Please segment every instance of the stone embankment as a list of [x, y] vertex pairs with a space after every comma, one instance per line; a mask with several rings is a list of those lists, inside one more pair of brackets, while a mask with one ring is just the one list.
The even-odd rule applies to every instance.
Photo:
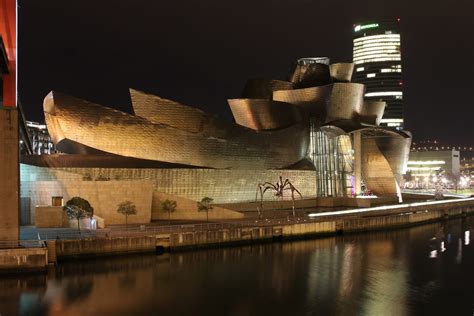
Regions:
[[48, 263], [54, 263], [59, 260], [78, 257], [91, 257], [162, 251], [170, 251], [241, 244], [257, 243], [266, 241], [305, 238], [346, 233], [391, 229], [416, 225], [464, 216], [474, 213], [474, 199], [466, 199], [425, 203], [414, 203], [401, 205], [349, 210], [339, 212], [317, 213], [311, 218], [305, 218], [298, 221], [284, 221], [280, 223], [262, 221], [253, 225], [245, 224], [217, 224], [213, 227], [195, 229], [189, 225], [165, 233], [157, 231], [119, 232], [111, 232], [109, 236], [79, 239], [58, 239], [46, 241], [46, 247], [30, 249], [2, 249], [0, 264], [0, 269], [45, 269]]

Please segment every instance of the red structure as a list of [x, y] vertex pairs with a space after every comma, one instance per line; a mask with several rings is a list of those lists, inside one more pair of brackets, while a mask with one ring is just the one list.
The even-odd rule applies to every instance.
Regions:
[[5, 54], [7, 59], [6, 62], [8, 73], [3, 72], [2, 78], [3, 84], [3, 106], [16, 107], [16, 52], [16, 0], [0, 0], [0, 35], [4, 45], [2, 54]]
[[0, 92], [1, 99], [0, 108], [0, 218], [0, 240], [19, 240], [19, 127], [16, 91], [16, 6], [16, 0], [0, 0], [0, 71], [2, 88]]

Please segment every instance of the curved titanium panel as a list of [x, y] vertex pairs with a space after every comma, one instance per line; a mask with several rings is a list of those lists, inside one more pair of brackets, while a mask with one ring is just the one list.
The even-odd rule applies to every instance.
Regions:
[[[367, 128], [362, 131], [362, 148], [363, 162], [366, 162], [366, 166], [363, 168], [368, 187], [374, 192], [379, 195], [399, 193], [399, 188], [398, 184], [401, 179], [401, 176], [405, 173], [411, 144], [411, 133], [404, 131], [399, 131], [382, 128]], [[370, 155], [367, 157], [364, 155]]]
[[330, 99], [333, 85], [327, 85], [323, 86], [300, 89], [290, 90], [281, 90], [273, 92], [273, 100], [293, 104], [298, 106], [305, 110], [309, 115], [314, 116], [324, 117], [326, 109]]
[[352, 120], [360, 114], [363, 104], [363, 100], [365, 87], [363, 84], [353, 83], [334, 83], [331, 94], [331, 98], [327, 108], [327, 113], [326, 122], [329, 122], [339, 120]]
[[327, 85], [331, 83], [331, 79], [329, 67], [328, 65], [321, 63], [315, 63], [305, 64], [297, 63], [294, 70], [289, 77], [289, 81], [293, 83], [295, 89], [305, 88], [318, 86]]
[[196, 166], [225, 169], [276, 169], [291, 165], [305, 158], [309, 143], [309, 134], [308, 127], [303, 124], [296, 124], [288, 128], [270, 132], [258, 132], [230, 123], [226, 129], [216, 128], [218, 134], [197, 133], [179, 129], [164, 124], [154, 123], [146, 119], [128, 114], [56, 92], [52, 92], [45, 98], [44, 105], [45, 113], [48, 117], [47, 124], [53, 120], [56, 124], [52, 132], [57, 133], [58, 137], [52, 135], [54, 139], [66, 139], [106, 152], [122, 156]]
[[375, 138], [366, 138], [361, 142], [362, 160], [362, 175], [367, 189], [368, 189], [378, 196], [391, 196], [395, 195], [399, 197], [400, 189], [395, 176], [387, 160], [378, 147]]
[[291, 82], [278, 80], [272, 80], [257, 78], [247, 80], [246, 84], [243, 91], [241, 95], [242, 98], [259, 99], [272, 99], [272, 95], [273, 91], [278, 90], [289, 90], [293, 89], [293, 85]]
[[333, 81], [338, 82], [350, 82], [352, 78], [354, 67], [354, 63], [336, 63], [330, 65], [330, 74]]
[[296, 106], [286, 103], [263, 99], [229, 99], [228, 102], [233, 114], [235, 120], [237, 124], [256, 130], [266, 130], [283, 128], [302, 121], [302, 116], [300, 111]]
[[361, 117], [360, 120], [363, 122], [368, 124], [379, 125], [384, 113], [386, 106], [386, 102], [384, 101], [366, 100], [365, 99], [360, 113]]
[[167, 99], [154, 95], [146, 93], [133, 89], [129, 89], [133, 108], [135, 115], [149, 120], [155, 123], [165, 124], [171, 127], [184, 130], [195, 133], [203, 132], [204, 127], [211, 118], [204, 112], [196, 108], [184, 105], [172, 100]]
[[395, 175], [398, 177], [406, 173], [406, 168], [409, 157], [409, 154], [412, 140], [411, 133], [404, 131], [403, 133], [399, 133], [391, 132], [388, 137], [376, 137], [376, 141], [377, 145], [382, 153], [386, 158], [390, 165]]

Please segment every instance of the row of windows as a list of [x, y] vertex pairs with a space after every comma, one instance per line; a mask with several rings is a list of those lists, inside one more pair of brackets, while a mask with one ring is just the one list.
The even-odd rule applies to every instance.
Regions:
[[358, 46], [354, 45], [353, 48], [353, 52], [355, 53], [363, 51], [371, 51], [379, 49], [400, 49], [401, 45], [400, 46], [400, 42], [395, 42], [391, 41], [389, 42], [383, 42], [371, 44], [360, 45]]
[[369, 41], [378, 40], [384, 40], [388, 39], [393, 40], [400, 39], [400, 34], [382, 34], [380, 35], [373, 35], [356, 38], [354, 39], [354, 43], [361, 43]]
[[365, 51], [358, 53], [354, 53], [353, 58], [356, 59], [360, 59], [363, 57], [374, 57], [372, 56], [379, 57], [383, 57], [387, 55], [395, 56], [399, 55], [400, 57], [401, 53], [399, 49], [379, 49], [381, 50], [377, 50], [365, 52]]
[[356, 64], [374, 63], [377, 62], [394, 61], [401, 61], [401, 58], [397, 57], [399, 58], [384, 58], [366, 59], [358, 61], [353, 62]]
[[398, 41], [382, 41], [384, 42], [369, 43], [361, 45], [354, 45], [353, 47], [353, 51], [355, 52], [363, 50], [374, 50], [384, 48], [388, 49], [390, 48], [394, 49], [400, 47], [400, 42]]

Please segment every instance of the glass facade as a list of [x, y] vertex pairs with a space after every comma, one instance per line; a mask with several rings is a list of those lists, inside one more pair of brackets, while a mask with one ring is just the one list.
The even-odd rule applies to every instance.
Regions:
[[404, 123], [403, 116], [403, 89], [401, 55], [401, 44], [399, 18], [395, 20], [391, 20], [358, 24], [354, 26], [353, 55], [353, 60], [355, 67], [354, 82], [365, 84], [366, 88], [365, 98], [369, 100], [379, 100], [384, 101], [388, 104], [380, 125], [399, 128], [403, 128]]
[[312, 121], [310, 132], [310, 142], [309, 155], [315, 166], [316, 170], [316, 190], [317, 188], [316, 196], [321, 197], [344, 197], [353, 195], [353, 152], [351, 138], [347, 135], [343, 135], [335, 137], [330, 137], [320, 130], [316, 122]]

